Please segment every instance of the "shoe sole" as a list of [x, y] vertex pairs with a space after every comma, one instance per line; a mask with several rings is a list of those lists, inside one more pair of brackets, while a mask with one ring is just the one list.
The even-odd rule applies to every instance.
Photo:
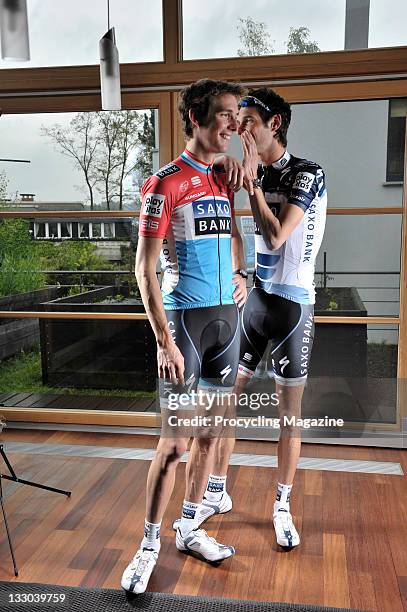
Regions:
[[231, 555], [220, 559], [212, 560], [206, 558], [203, 554], [188, 548], [180, 548], [176, 545], [178, 551], [185, 554], [192, 556], [200, 560], [210, 564], [218, 565], [222, 562], [232, 557], [236, 554], [234, 547], [229, 547], [230, 552], [231, 550]]

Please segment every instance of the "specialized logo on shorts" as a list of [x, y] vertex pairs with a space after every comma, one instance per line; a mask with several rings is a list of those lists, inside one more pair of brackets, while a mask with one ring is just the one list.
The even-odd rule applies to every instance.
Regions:
[[181, 168], [175, 164], [168, 164], [158, 171], [155, 175], [156, 176], [161, 179], [164, 179], [171, 175], [181, 171]]
[[306, 172], [299, 172], [296, 176], [293, 187], [309, 193], [315, 176], [314, 174]]
[[202, 185], [202, 182], [200, 177], [198, 176], [195, 176], [191, 177], [191, 183], [196, 187]]
[[229, 201], [216, 201], [215, 204], [211, 198], [211, 200], [195, 201], [192, 203], [195, 225], [195, 235], [227, 234], [231, 234], [231, 209]]
[[283, 358], [279, 360], [279, 363], [281, 367], [281, 373], [283, 374], [285, 368], [290, 362], [286, 355]]
[[161, 194], [147, 193], [144, 200], [144, 206], [142, 214], [161, 218], [163, 212], [166, 196]]
[[228, 375], [232, 372], [232, 369], [229, 363], [223, 370], [221, 370], [220, 374], [223, 375], [222, 378], [222, 382], [223, 384]]
[[151, 219], [142, 219], [140, 223], [141, 227], [143, 230], [147, 230], [153, 232], [157, 232], [159, 228], [159, 222]]

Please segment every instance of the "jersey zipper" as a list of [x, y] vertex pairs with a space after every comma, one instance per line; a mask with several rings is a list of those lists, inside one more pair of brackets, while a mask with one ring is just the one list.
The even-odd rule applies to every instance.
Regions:
[[218, 230], [217, 234], [218, 250], [218, 273], [219, 291], [219, 295], [220, 305], [223, 305], [222, 300], [222, 293], [221, 272], [220, 249], [219, 220], [216, 203], [216, 198], [212, 184], [209, 178], [210, 166], [207, 169], [207, 176], [208, 182], [212, 192], [214, 203], [215, 214], [218, 222], [217, 225]]

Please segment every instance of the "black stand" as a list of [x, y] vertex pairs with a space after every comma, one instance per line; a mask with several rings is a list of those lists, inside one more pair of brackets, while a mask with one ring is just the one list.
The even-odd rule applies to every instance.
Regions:
[[29, 481], [19, 478], [15, 473], [13, 468], [10, 463], [9, 459], [7, 457], [2, 444], [0, 444], [0, 455], [3, 459], [11, 475], [5, 475], [0, 472], [0, 502], [7, 534], [10, 549], [13, 562], [15, 576], [18, 576], [18, 571], [13, 548], [7, 520], [3, 500], [2, 479], [4, 479], [23, 484], [62, 494], [70, 497], [72, 492]]

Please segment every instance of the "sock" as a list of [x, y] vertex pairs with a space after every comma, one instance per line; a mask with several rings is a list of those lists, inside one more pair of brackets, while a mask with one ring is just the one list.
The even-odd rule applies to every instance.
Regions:
[[281, 509], [289, 511], [289, 502], [292, 488], [293, 484], [287, 485], [289, 484], [278, 483], [277, 488], [276, 497], [276, 501], [274, 505], [274, 512], [275, 512]]
[[180, 529], [182, 536], [184, 537], [193, 530], [198, 527], [198, 521], [197, 519], [198, 515], [198, 511], [200, 504], [195, 503], [184, 500], [182, 510]]
[[159, 553], [161, 547], [160, 538], [160, 529], [161, 523], [150, 523], [145, 519], [144, 537], [143, 537], [140, 548], [145, 548], [154, 550]]
[[226, 489], [226, 480], [227, 476], [219, 476], [210, 474], [208, 480], [207, 487], [204, 496], [208, 501], [217, 502], [221, 500], [223, 493]]

